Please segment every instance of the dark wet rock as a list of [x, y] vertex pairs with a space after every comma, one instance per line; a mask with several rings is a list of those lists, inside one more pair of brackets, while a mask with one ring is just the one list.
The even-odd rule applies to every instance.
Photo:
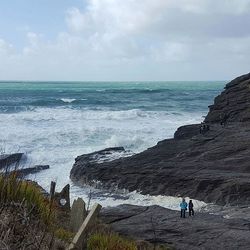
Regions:
[[16, 173], [17, 171], [18, 175], [25, 176], [30, 174], [34, 174], [39, 172], [43, 170], [49, 169], [49, 165], [35, 165], [34, 167], [19, 169], [15, 171]]
[[110, 161], [110, 160], [109, 156], [115, 153], [120, 153], [125, 152], [125, 149], [122, 147], [110, 147], [112, 148], [107, 148], [102, 150], [87, 154], [82, 155], [77, 157], [75, 160], [76, 164], [79, 162], [81, 163], [90, 162], [99, 162]]
[[195, 124], [191, 125], [188, 125], [179, 127], [175, 133], [174, 136], [175, 139], [187, 139], [198, 134], [200, 130], [200, 124]]
[[103, 155], [112, 154], [114, 152], [123, 152], [125, 151], [124, 147], [109, 147], [111, 148], [107, 148], [103, 150], [98, 151], [98, 154]]
[[250, 121], [250, 73], [245, 75], [244, 75], [237, 78], [227, 84], [224, 91], [218, 96], [214, 99], [214, 104], [210, 106], [210, 110], [205, 120], [207, 122], [213, 123], [216, 122], [221, 122], [221, 120], [225, 120], [227, 122], [235, 122]]
[[249, 248], [250, 240], [249, 234], [250, 230], [250, 220], [236, 218], [228, 219], [223, 218], [221, 215], [214, 215], [206, 213], [196, 213], [194, 217], [188, 217], [181, 220], [179, 212], [156, 206], [147, 207], [127, 205], [119, 205], [121, 206], [110, 208], [104, 208], [101, 212], [101, 219], [106, 223], [110, 225], [112, 229], [123, 235], [126, 235], [135, 239], [148, 241], [152, 243], [163, 243], [174, 246], [177, 249], [224, 249], [232, 250], [236, 249], [240, 249], [244, 250]]
[[[94, 164], [98, 164], [108, 162], [125, 155], [127, 153], [129, 153], [122, 147], [111, 147], [102, 150], [87, 154], [86, 154], [79, 156], [75, 159], [75, 163], [70, 176], [74, 181], [85, 183], [88, 181], [84, 177], [81, 181], [81, 176], [79, 179], [78, 177], [83, 175], [81, 171], [84, 164], [84, 168], [88, 168], [89, 165]], [[89, 178], [90, 183], [92, 182], [91, 178], [90, 180]]]
[[[188, 196], [196, 199], [219, 204], [226, 204], [235, 205], [250, 204], [250, 120], [247, 118], [250, 117], [250, 74], [237, 78], [228, 84], [222, 94], [215, 98], [215, 104], [210, 107], [210, 111], [205, 119], [206, 123], [210, 125], [210, 129], [201, 134], [199, 124], [190, 125], [181, 127], [177, 130], [173, 139], [167, 139], [160, 142], [155, 146], [135, 155], [110, 161], [106, 161], [102, 162], [95, 160], [92, 154], [85, 155], [78, 157], [71, 171], [71, 179], [77, 183], [91, 183], [91, 181], [100, 181], [105, 188], [125, 188], [131, 191], [137, 190], [145, 194], [157, 195]], [[224, 120], [223, 126], [220, 124], [222, 117]]]
[[20, 163], [21, 160], [24, 155], [23, 153], [15, 153], [13, 154], [6, 154], [0, 155], [0, 169], [8, 167], [13, 164], [17, 164]]

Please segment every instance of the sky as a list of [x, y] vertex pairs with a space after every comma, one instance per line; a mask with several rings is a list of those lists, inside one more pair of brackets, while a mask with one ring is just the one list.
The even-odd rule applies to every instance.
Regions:
[[0, 2], [0, 80], [21, 80], [96, 81], [142, 81], [201, 80], [228, 80], [250, 71], [250, 0], [115, 0], [9, 0]]

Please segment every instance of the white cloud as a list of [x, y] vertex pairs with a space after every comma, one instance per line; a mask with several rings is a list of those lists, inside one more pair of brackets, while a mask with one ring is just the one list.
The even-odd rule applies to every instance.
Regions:
[[13, 51], [13, 45], [6, 42], [5, 40], [1, 39], [0, 40], [0, 55], [2, 56], [6, 56], [10, 55]]
[[188, 59], [189, 53], [189, 49], [187, 45], [183, 43], [171, 42], [173, 43], [165, 43], [160, 47], [152, 47], [151, 50], [151, 57], [153, 61], [165, 63], [163, 62], [181, 62], [186, 60], [187, 57]]
[[250, 0], [217, 1], [207, 0], [126, 0], [88, 0], [86, 4], [82, 9], [75, 7], [69, 8], [66, 13], [65, 20], [67, 29], [63, 32], [58, 32], [56, 39], [52, 40], [46, 40], [46, 34], [41, 35], [27, 30], [27, 43], [20, 53], [14, 52], [13, 46], [0, 39], [0, 71], [8, 78], [30, 78], [34, 79], [103, 80], [149, 80], [180, 79], [185, 80], [199, 77], [203, 79], [210, 78], [229, 78], [235, 68], [236, 75], [245, 72], [250, 64], [249, 54], [250, 50], [250, 31], [246, 26], [250, 21]]
[[68, 26], [71, 30], [75, 32], [79, 32], [88, 28], [89, 22], [89, 20], [87, 20], [87, 15], [82, 14], [80, 10], [77, 8], [74, 7], [67, 11], [67, 13], [66, 22]]

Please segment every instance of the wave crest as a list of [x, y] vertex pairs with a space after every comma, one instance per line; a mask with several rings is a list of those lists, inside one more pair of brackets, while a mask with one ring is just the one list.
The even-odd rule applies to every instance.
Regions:
[[71, 98], [73, 99], [69, 98], [61, 98], [60, 100], [64, 102], [65, 103], [71, 103], [75, 101], [77, 100], [75, 99]]

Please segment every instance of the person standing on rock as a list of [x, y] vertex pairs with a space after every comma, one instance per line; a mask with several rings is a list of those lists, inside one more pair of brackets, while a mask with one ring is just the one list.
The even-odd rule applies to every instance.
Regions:
[[194, 216], [194, 212], [192, 200], [190, 200], [188, 205], [189, 211], [189, 216]]
[[188, 204], [187, 203], [183, 197], [181, 204], [180, 202], [181, 214], [181, 218], [185, 218], [185, 216]]

